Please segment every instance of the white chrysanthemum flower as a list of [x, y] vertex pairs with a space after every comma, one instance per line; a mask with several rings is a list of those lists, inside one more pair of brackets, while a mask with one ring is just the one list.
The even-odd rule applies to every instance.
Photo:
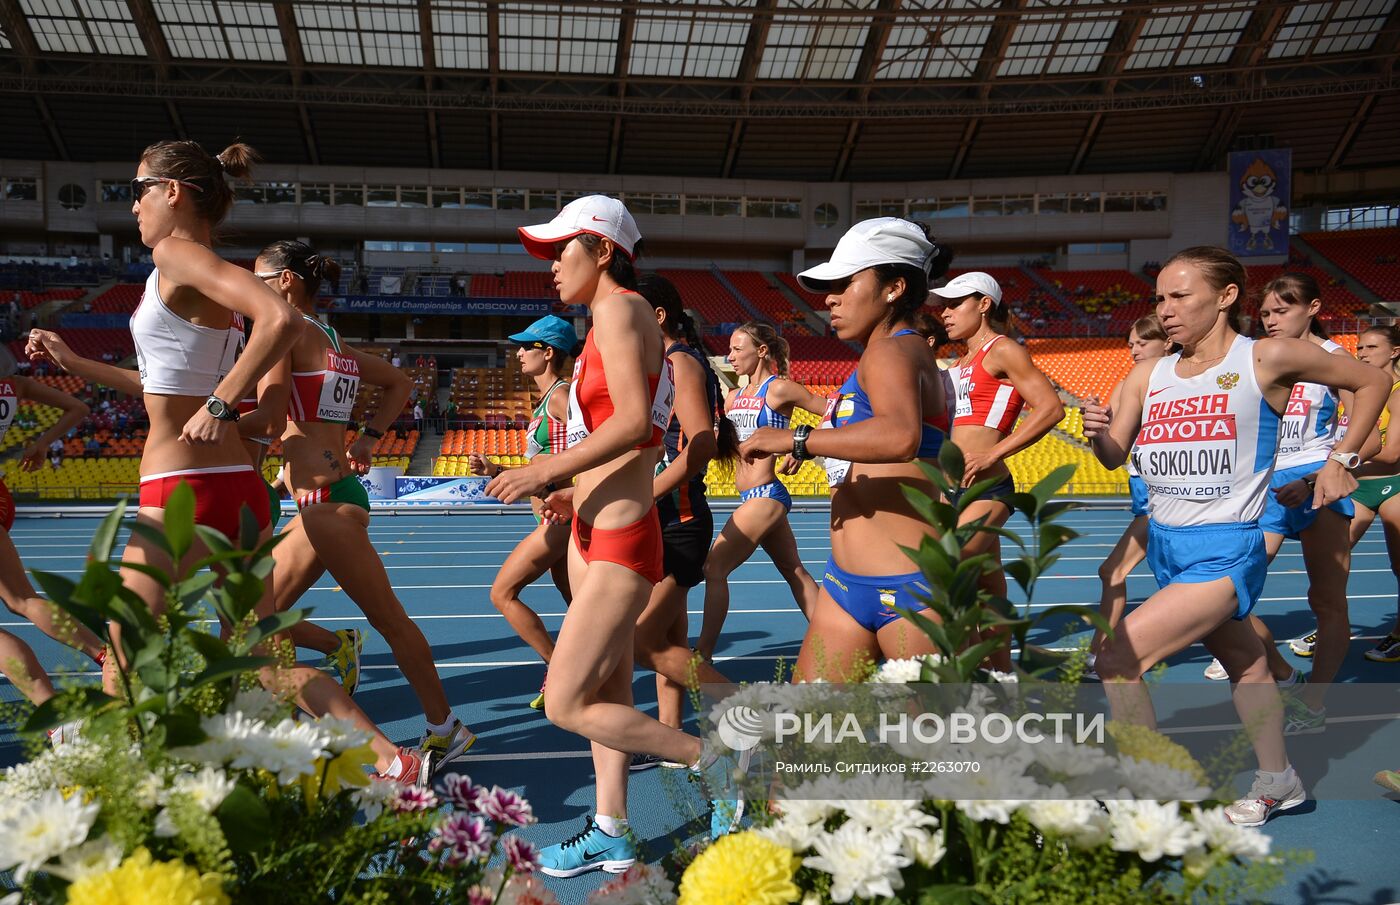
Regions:
[[930, 868], [939, 863], [946, 853], [945, 838], [945, 831], [940, 829], [932, 833], [921, 831], [914, 835], [905, 834], [905, 854], [923, 867]]
[[994, 682], [1005, 684], [1019, 684], [1019, 675], [1013, 672], [1004, 672], [993, 669], [989, 671], [990, 679]]
[[179, 830], [170, 814], [169, 809], [162, 809], [157, 815], [153, 826], [152, 835], [163, 839], [174, 838], [179, 835]]
[[352, 800], [365, 814], [367, 820], [372, 821], [376, 819], [391, 802], [395, 800], [403, 787], [400, 783], [390, 780], [385, 779], [374, 781], [352, 792]]
[[267, 722], [285, 717], [292, 708], [279, 697], [261, 686], [255, 686], [239, 690], [227, 709], [229, 713], [240, 712], [248, 719]]
[[217, 714], [201, 718], [201, 727], [207, 736], [206, 740], [197, 745], [172, 751], [175, 756], [197, 763], [225, 764], [242, 756], [250, 740], [262, 737], [266, 731], [266, 722], [251, 717], [241, 711], [235, 710], [229, 713]]
[[784, 815], [770, 825], [754, 830], [756, 834], [790, 850], [795, 853], [805, 853], [825, 831], [821, 822], [810, 823], [789, 815]]
[[1110, 801], [1106, 803], [1109, 814], [1109, 827], [1112, 849], [1122, 852], [1134, 852], [1145, 861], [1152, 862], [1167, 856], [1181, 856], [1204, 841], [1204, 833], [1190, 822], [1182, 819], [1177, 802], [1160, 803], [1149, 801]]
[[112, 870], [119, 866], [123, 856], [121, 848], [109, 839], [103, 838], [90, 840], [61, 854], [59, 864], [46, 867], [47, 871], [72, 883], [88, 876], [103, 874]]
[[188, 795], [205, 813], [212, 813], [235, 788], [236, 782], [222, 770], [206, 766], [197, 773], [176, 775], [171, 787], [171, 792]]
[[831, 897], [834, 903], [848, 903], [853, 898], [888, 898], [904, 886], [900, 871], [912, 863], [911, 859], [898, 849], [891, 851], [867, 828], [855, 822], [847, 822], [835, 831], [818, 836], [813, 845], [815, 854], [802, 859], [804, 865], [832, 875]]
[[886, 841], [887, 846], [900, 848], [909, 853], [912, 842], [927, 834], [928, 830], [939, 825], [939, 818], [923, 811], [920, 800], [910, 798], [896, 799], [869, 799], [863, 798], [845, 802], [845, 810], [849, 820], [858, 822]]
[[1085, 776], [1097, 772], [1110, 772], [1113, 767], [1113, 758], [1100, 748], [1090, 745], [1080, 745], [1065, 741], [1057, 742], [1049, 740], [1030, 747], [1036, 763], [1053, 777], [1062, 778]]
[[919, 682], [925, 662], [924, 658], [903, 658], [899, 659], [886, 660], [870, 680], [874, 683], [889, 684], [903, 684]]
[[148, 771], [136, 785], [134, 789], [135, 800], [138, 806], [145, 810], [150, 810], [163, 802], [169, 795], [161, 775]]
[[1194, 809], [1193, 823], [1204, 835], [1205, 843], [1211, 850], [1250, 861], [1262, 861], [1270, 855], [1271, 838], [1255, 828], [1238, 826], [1229, 820], [1223, 808], [1218, 807], [1205, 810]]
[[[808, 824], [822, 824], [834, 811], [834, 803], [825, 799], [805, 797], [801, 798], [786, 798], [773, 802], [781, 814], [794, 820]], [[805, 794], [805, 785], [793, 791]]]
[[85, 803], [79, 793], [66, 798], [57, 789], [51, 789], [37, 797], [20, 802], [0, 823], [0, 870], [14, 869], [16, 879], [22, 882], [29, 873], [85, 841], [88, 833], [100, 810], [100, 802]]
[[347, 750], [368, 744], [372, 737], [371, 733], [358, 727], [352, 721], [331, 716], [323, 716], [314, 721], [314, 725], [324, 732], [327, 736], [326, 749], [333, 755], [337, 755]]
[[1059, 799], [1055, 800], [1039, 800], [1028, 802], [1022, 810], [1032, 824], [1043, 833], [1063, 837], [1079, 848], [1093, 848], [1107, 839], [1108, 818], [1102, 807], [1095, 800]]
[[1201, 801], [1210, 797], [1212, 791], [1201, 786], [1197, 778], [1191, 774], [1159, 763], [1124, 756], [1119, 759], [1117, 769], [1121, 786], [1129, 791], [1134, 798], [1158, 801]]
[[317, 760], [325, 755], [328, 735], [313, 723], [297, 721], [287, 718], [271, 729], [247, 736], [240, 740], [241, 749], [232, 760], [232, 767], [244, 769], [261, 769], [277, 775], [279, 783], [284, 785], [296, 781], [300, 776], [313, 774]]

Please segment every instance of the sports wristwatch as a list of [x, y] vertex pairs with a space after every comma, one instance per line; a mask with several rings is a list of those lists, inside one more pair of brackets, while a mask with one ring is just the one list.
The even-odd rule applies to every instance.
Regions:
[[1328, 457], [1329, 461], [1334, 461], [1340, 464], [1345, 468], [1349, 470], [1355, 470], [1361, 463], [1361, 458], [1358, 453], [1353, 452], [1349, 453], [1333, 452]]
[[217, 420], [228, 422], [237, 422], [240, 418], [237, 408], [229, 405], [215, 395], [211, 395], [206, 399], [205, 406], [206, 410]]
[[807, 452], [806, 443], [808, 437], [812, 431], [811, 425], [800, 425], [793, 430], [793, 457], [799, 461], [807, 461], [815, 457]]

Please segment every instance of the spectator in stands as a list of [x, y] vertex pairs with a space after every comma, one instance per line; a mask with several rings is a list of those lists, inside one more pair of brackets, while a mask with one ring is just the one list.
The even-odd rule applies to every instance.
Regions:
[[444, 424], [443, 431], [455, 427], [458, 413], [455, 399], [449, 398], [443, 413]]
[[419, 353], [414, 360], [414, 368], [426, 368], [426, 360], [422, 353]]
[[469, 279], [467, 275], [459, 273], [455, 275], [452, 280], [452, 286], [453, 294], [457, 296], [465, 297], [467, 294]]
[[97, 440], [96, 436], [89, 436], [84, 445], [84, 458], [96, 458], [100, 456], [102, 451], [102, 446], [101, 442]]
[[412, 414], [414, 421], [416, 430], [421, 434], [424, 430], [425, 424], [425, 414], [421, 401], [415, 401], [413, 405]]
[[393, 368], [400, 368], [402, 365], [402, 361], [398, 351], [394, 349], [390, 361]]

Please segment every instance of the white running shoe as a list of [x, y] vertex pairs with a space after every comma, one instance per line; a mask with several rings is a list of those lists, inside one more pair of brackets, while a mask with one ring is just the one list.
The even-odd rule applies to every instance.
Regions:
[[1256, 777], [1247, 795], [1225, 808], [1225, 815], [1237, 826], [1253, 827], [1263, 825], [1273, 814], [1299, 806], [1306, 801], [1306, 793], [1300, 778], [1295, 773], [1291, 782], [1269, 784], [1262, 771], [1256, 771]]
[[1213, 681], [1221, 681], [1229, 678], [1228, 673], [1221, 662], [1217, 659], [1212, 659], [1211, 663], [1204, 671], [1204, 676]]

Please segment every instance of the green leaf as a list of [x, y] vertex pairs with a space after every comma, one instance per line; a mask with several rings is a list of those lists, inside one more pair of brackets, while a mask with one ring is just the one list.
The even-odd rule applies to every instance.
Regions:
[[[195, 533], [215, 557], [232, 552], [237, 558], [242, 556], [241, 551], [235, 551], [229, 539], [221, 532], [203, 525], [195, 525]], [[205, 563], [209, 560], [201, 560], [200, 563]]]
[[1097, 629], [1108, 635], [1112, 635], [1112, 630], [1107, 621], [1096, 608], [1072, 604], [1064, 604], [1050, 607], [1035, 614], [1031, 622], [1036, 624], [1058, 615], [1072, 615], [1081, 618]]
[[128, 541], [129, 546], [138, 540], [150, 544], [170, 558], [175, 558], [171, 545], [164, 532], [154, 526], [138, 520], [130, 525], [132, 537]]
[[183, 607], [188, 610], [200, 601], [206, 594], [212, 585], [219, 580], [220, 576], [212, 571], [200, 571], [181, 581], [175, 590], [176, 595]]
[[1023, 592], [1029, 596], [1033, 583], [1039, 572], [1029, 559], [1017, 559], [1004, 564], [1003, 570], [1014, 579]]
[[200, 655], [206, 660], [206, 664], [210, 664], [224, 660], [233, 656], [227, 645], [217, 636], [200, 631], [191, 631], [185, 637]]
[[35, 733], [48, 730], [68, 721], [89, 717], [118, 703], [99, 689], [90, 685], [66, 689], [35, 708], [24, 724], [21, 731]]
[[215, 596], [215, 605], [220, 609], [220, 613], [233, 624], [240, 624], [262, 599], [264, 585], [261, 580], [247, 573], [234, 571], [226, 575]]
[[941, 445], [938, 458], [939, 465], [949, 484], [953, 486], [960, 485], [965, 473], [965, 459], [960, 449], [952, 441], [946, 441]]
[[259, 796], [240, 784], [234, 788], [214, 812], [232, 852], [245, 855], [261, 850], [279, 838], [271, 825], [271, 816], [266, 806]]
[[245, 502], [240, 508], [240, 523], [239, 544], [242, 549], [252, 551], [257, 548], [259, 535], [261, 534], [261, 529], [250, 507]]
[[286, 631], [309, 616], [310, 610], [293, 610], [274, 614], [260, 620], [248, 633], [246, 642], [248, 649], [256, 648], [262, 641], [269, 637]]
[[167, 571], [162, 568], [147, 563], [131, 562], [123, 562], [121, 567], [147, 576], [158, 583], [163, 590], [169, 590], [172, 580]]
[[127, 505], [126, 500], [121, 500], [108, 515], [104, 517], [98, 526], [89, 549], [89, 557], [93, 560], [100, 562], [109, 562], [122, 521], [125, 516]]
[[271, 657], [234, 656], [210, 665], [193, 679], [189, 687], [193, 689], [216, 681], [276, 664], [277, 660]]
[[1077, 469], [1075, 464], [1066, 464], [1055, 469], [1028, 491], [1038, 500], [1039, 507], [1043, 507], [1060, 489], [1072, 479]]
[[923, 887], [919, 892], [918, 905], [992, 905], [992, 901], [974, 887], [955, 884], [937, 884]]
[[180, 480], [164, 502], [163, 527], [172, 551], [172, 557], [178, 565], [190, 549], [194, 539], [194, 532], [196, 499], [193, 489], [187, 481]]
[[104, 610], [73, 599], [72, 595], [77, 585], [65, 577], [35, 570], [30, 573], [49, 599], [57, 607], [101, 638], [106, 638], [108, 617]]
[[159, 715], [155, 721], [156, 725], [164, 729], [166, 734], [165, 743], [166, 748], [174, 748], [194, 746], [206, 740], [208, 736], [201, 727], [199, 716], [192, 712], [178, 711]]

